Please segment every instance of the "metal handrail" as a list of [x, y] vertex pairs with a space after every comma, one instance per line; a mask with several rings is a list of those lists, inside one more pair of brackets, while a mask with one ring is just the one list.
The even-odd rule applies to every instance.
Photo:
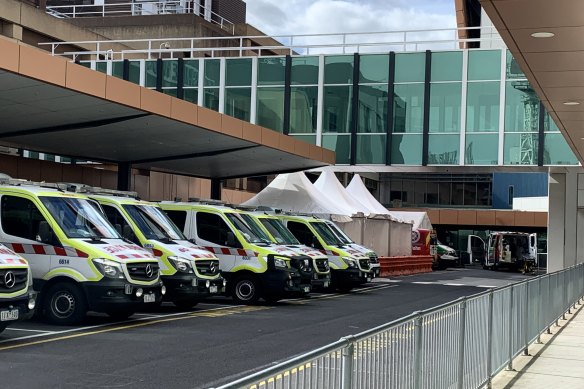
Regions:
[[233, 34], [235, 33], [235, 24], [210, 9], [197, 1], [171, 0], [166, 1], [145, 1], [122, 3], [106, 3], [99, 5], [90, 4], [46, 6], [46, 11], [49, 15], [59, 18], [95, 17], [118, 16], [159, 15], [176, 14], [196, 14], [202, 16], [208, 21], [217, 25]]
[[[53, 42], [40, 43], [40, 45], [50, 45], [52, 55], [63, 55], [74, 58], [83, 55], [102, 53], [114, 45], [113, 54], [115, 58], [123, 59], [131, 55], [141, 55], [151, 59], [153, 54], [166, 53], [170, 55], [177, 52], [183, 53], [188, 52], [193, 58], [196, 54], [209, 53], [214, 57], [217, 53], [236, 52], [241, 56], [256, 56], [267, 51], [272, 52], [279, 51], [293, 55], [298, 54], [308, 55], [322, 53], [349, 53], [360, 52], [364, 49], [377, 48], [379, 52], [392, 51], [418, 51], [423, 46], [443, 46], [447, 49], [459, 49], [468, 48], [474, 44], [492, 43], [503, 44], [502, 39], [497, 35], [488, 33], [486, 38], [472, 38], [466, 37], [473, 31], [483, 33], [497, 31], [492, 27], [467, 27], [459, 28], [348, 33], [281, 35], [267, 36], [263, 35], [216, 37], [166, 38], [87, 41]], [[57, 48], [62, 45], [66, 45], [89, 48], [88, 50], [72, 51], [65, 53], [57, 53]], [[168, 49], [160, 49], [160, 43], [168, 43]], [[248, 45], [253, 42], [253, 46]]]
[[[376, 369], [385, 369], [379, 361], [364, 363], [362, 359], [371, 358], [363, 352], [362, 344], [367, 344], [374, 338], [373, 344], [379, 345], [378, 339], [389, 332], [407, 324], [414, 325], [411, 336], [414, 346], [413, 355], [409, 355], [413, 373], [408, 382], [416, 389], [424, 387], [423, 381], [432, 379], [422, 375], [422, 367], [428, 368], [424, 357], [432, 361], [433, 355], [426, 356], [422, 339], [423, 331], [432, 331], [432, 316], [443, 320], [444, 313], [450, 312], [452, 323], [459, 323], [459, 332], [454, 334], [458, 339], [458, 359], [449, 362], [456, 363], [456, 375], [450, 383], [458, 388], [490, 386], [491, 378], [504, 367], [512, 369], [513, 358], [522, 353], [526, 355], [530, 344], [540, 339], [540, 335], [555, 323], [579, 303], [584, 295], [584, 264], [579, 264], [566, 269], [524, 280], [513, 284], [492, 289], [414, 313], [355, 335], [347, 336], [333, 343], [257, 372], [217, 388], [222, 389], [257, 387], [273, 388], [286, 387], [305, 387], [307, 378], [311, 388], [315, 382], [313, 375], [307, 376], [306, 370], [316, 365], [316, 387], [322, 386], [325, 379], [322, 372], [323, 381], [319, 382], [319, 368], [325, 369], [325, 363], [318, 364], [319, 358], [327, 357], [330, 369], [330, 358], [342, 355], [342, 365], [337, 373], [341, 378], [340, 388], [350, 389], [359, 378], [354, 376], [359, 370], [357, 365], [361, 362], [368, 367], [366, 375], [380, 374]], [[467, 336], [478, 337], [486, 335], [475, 332], [486, 320], [488, 331], [484, 340], [486, 349], [481, 349], [486, 355], [478, 355], [485, 363], [486, 376], [477, 377], [476, 369], [470, 373], [465, 370], [466, 362], [465, 353], [472, 352], [473, 345], [466, 345]], [[495, 325], [502, 326], [508, 325], [508, 340], [494, 338], [493, 329]], [[507, 317], [495, 319], [495, 313], [504, 312]], [[296, 385], [292, 385], [293, 370], [296, 370]], [[288, 385], [284, 385], [286, 371], [288, 375]], [[305, 370], [299, 381], [300, 370], [303, 366]], [[355, 352], [361, 345], [361, 355]], [[466, 314], [472, 306], [473, 314]], [[368, 377], [362, 378], [367, 386]], [[507, 353], [505, 358], [500, 353]]]

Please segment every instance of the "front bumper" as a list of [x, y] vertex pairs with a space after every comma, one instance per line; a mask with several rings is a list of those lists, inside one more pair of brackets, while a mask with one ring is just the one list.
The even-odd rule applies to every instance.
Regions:
[[359, 269], [353, 268], [347, 269], [331, 269], [332, 279], [332, 283], [334, 286], [353, 285], [359, 285], [368, 282], [372, 280], [372, 272], [365, 272]]
[[315, 272], [311, 281], [311, 286], [312, 284], [313, 289], [320, 289], [327, 288], [332, 285], [330, 284], [332, 283], [331, 278], [331, 273], [322, 274], [318, 273]]
[[[122, 311], [136, 310], [151, 305], [156, 305], [162, 301], [164, 287], [162, 282], [158, 282], [152, 285], [138, 285], [130, 283], [125, 280], [109, 279], [103, 279], [97, 282], [86, 282], [82, 283], [83, 288], [88, 300], [89, 310], [100, 312]], [[142, 290], [142, 295], [137, 297], [138, 290]]]
[[370, 272], [372, 273], [373, 277], [374, 278], [378, 278], [380, 275], [380, 264], [378, 263], [371, 263], [370, 266]]
[[303, 276], [295, 269], [276, 269], [272, 270], [268, 270], [260, 275], [260, 279], [262, 284], [264, 295], [275, 296], [292, 295], [308, 293], [312, 290], [312, 286], [310, 280]]
[[36, 301], [36, 293], [32, 291], [19, 297], [4, 299], [0, 299], [0, 327], [7, 324], [17, 321], [30, 319], [33, 315], [35, 309], [29, 309], [29, 301], [32, 299]]
[[193, 300], [202, 299], [211, 296], [222, 294], [225, 293], [224, 280], [221, 276], [215, 279], [207, 279], [196, 277], [191, 274], [177, 274], [170, 276], [162, 276], [161, 278], [167, 289], [167, 293], [164, 297], [164, 301], [187, 300]]

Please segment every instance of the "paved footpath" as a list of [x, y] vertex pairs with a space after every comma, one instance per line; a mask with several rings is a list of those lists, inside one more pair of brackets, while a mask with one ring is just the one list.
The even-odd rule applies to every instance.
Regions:
[[576, 311], [572, 310], [572, 314], [566, 314], [566, 320], [559, 319], [559, 327], [553, 325], [551, 329], [552, 335], [542, 334], [542, 344], [534, 344], [529, 347], [529, 356], [519, 355], [513, 362], [514, 371], [504, 370], [493, 379], [492, 389], [524, 388], [535, 389], [580, 389], [584, 388], [584, 305], [576, 305]]

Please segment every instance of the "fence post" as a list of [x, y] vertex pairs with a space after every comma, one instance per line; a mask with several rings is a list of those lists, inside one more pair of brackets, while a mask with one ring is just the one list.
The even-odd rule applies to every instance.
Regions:
[[491, 389], [492, 381], [492, 359], [493, 337], [493, 332], [494, 310], [494, 295], [492, 289], [488, 296], [489, 311], [488, 316], [487, 343], [487, 374], [488, 378], [487, 383], [487, 388]]
[[530, 282], [526, 282], [525, 300], [524, 329], [524, 343], [525, 347], [523, 351], [523, 355], [527, 356], [529, 355], [528, 351], [529, 341], [529, 294]]
[[346, 347], [342, 349], [342, 374], [341, 389], [351, 389], [353, 382], [353, 373], [354, 351], [354, 336], [350, 336], [343, 338], [350, 343]]
[[542, 319], [541, 314], [543, 303], [543, 297], [542, 288], [541, 286], [542, 282], [541, 282], [543, 277], [538, 277], [538, 289], [536, 309], [537, 309], [536, 315], [537, 319], [537, 328], [538, 334], [537, 336], [536, 343], [541, 344], [541, 334], [546, 324]]
[[464, 353], [465, 346], [466, 324], [466, 311], [467, 301], [466, 297], [463, 297], [459, 307], [460, 313], [459, 337], [458, 360], [458, 374], [457, 378], [458, 385], [458, 389], [463, 389], [464, 377], [464, 360], [465, 362]]
[[509, 310], [508, 318], [509, 332], [509, 342], [508, 357], [509, 359], [507, 367], [508, 370], [513, 370], [513, 362], [512, 364], [513, 356], [513, 345], [514, 341], [513, 336], [514, 331], [513, 328], [513, 311], [514, 287], [512, 286], [510, 287]]
[[423, 317], [421, 313], [417, 311], [417, 315], [414, 322], [415, 323], [414, 334], [414, 364], [413, 368], [414, 376], [414, 382], [413, 389], [420, 389], [422, 386], [422, 379], [421, 364], [422, 352], [423, 340], [422, 338], [423, 334], [422, 330], [423, 322]]
[[568, 298], [567, 294], [566, 279], [566, 272], [565, 269], [562, 273], [562, 285], [565, 286], [561, 289], [563, 289], [563, 310], [562, 319], [565, 320], [566, 320], [566, 308], [568, 304], [567, 303]]

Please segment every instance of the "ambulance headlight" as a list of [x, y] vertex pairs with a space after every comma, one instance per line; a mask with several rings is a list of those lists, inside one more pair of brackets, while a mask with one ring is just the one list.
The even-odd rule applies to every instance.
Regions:
[[183, 273], [193, 273], [191, 261], [188, 259], [180, 257], [174, 256], [170, 256], [168, 257], [169, 261], [176, 270]]
[[288, 260], [284, 258], [280, 257], [274, 257], [274, 264], [276, 268], [288, 268]]
[[350, 257], [342, 257], [342, 260], [346, 263], [349, 268], [356, 268], [358, 267], [357, 262], [356, 260]]
[[125, 277], [121, 264], [107, 259], [97, 258], [92, 260], [98, 270], [105, 276], [111, 278], [115, 278], [124, 279]]
[[30, 297], [28, 301], [28, 308], [29, 310], [33, 310], [35, 308], [36, 304], [36, 300], [32, 297]]

